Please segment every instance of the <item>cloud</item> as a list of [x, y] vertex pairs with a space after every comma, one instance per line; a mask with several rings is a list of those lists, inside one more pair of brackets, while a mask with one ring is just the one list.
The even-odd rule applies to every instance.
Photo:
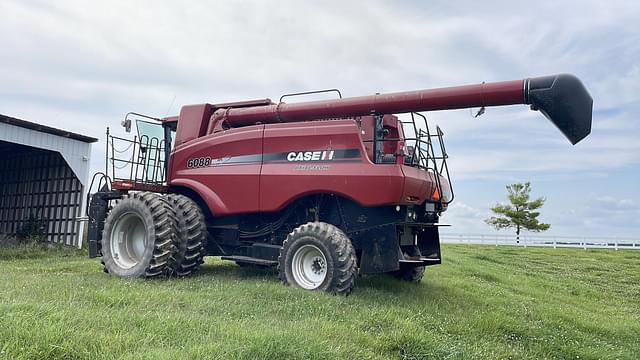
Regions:
[[631, 212], [640, 213], [640, 204], [635, 201], [631, 199], [619, 199], [609, 196], [601, 196], [594, 199], [594, 207], [600, 208], [600, 211], [611, 212]]
[[441, 221], [442, 223], [451, 224], [453, 228], [443, 228], [443, 232], [466, 233], [484, 233], [491, 232], [491, 228], [484, 223], [484, 219], [490, 217], [490, 213], [488, 207], [485, 209], [480, 209], [472, 206], [461, 201], [456, 201], [450, 205], [448, 210], [443, 215]]
[[[504, 80], [566, 72], [578, 74], [594, 97], [593, 135], [573, 148], [540, 113], [528, 111], [525, 106], [488, 108], [484, 116], [474, 119], [469, 110], [428, 113], [430, 121], [443, 127], [454, 181], [491, 180], [502, 183], [523, 178], [536, 180], [589, 179], [596, 185], [605, 179], [614, 182], [611, 197], [625, 200], [615, 185], [631, 180], [609, 176], [620, 169], [637, 169], [640, 159], [639, 130], [640, 56], [639, 5], [631, 1], [529, 2], [525, 8], [518, 2], [476, 1], [449, 2], [439, 1], [401, 3], [374, 0], [363, 3], [336, 1], [315, 2], [281, 1], [277, 3], [258, 1], [209, 2], [129, 1], [92, 2], [67, 0], [59, 1], [0, 1], [0, 79], [0, 113], [103, 138], [106, 125], [119, 132], [119, 121], [128, 110], [159, 116], [177, 113], [183, 104], [270, 97], [276, 99], [284, 93], [338, 87], [348, 96]], [[465, 225], [465, 219], [479, 219], [485, 205], [471, 194], [460, 203], [454, 203], [448, 215]], [[102, 143], [94, 147], [93, 170], [103, 167]], [[596, 212], [583, 213], [575, 211], [599, 224]]]
[[555, 229], [565, 234], [581, 236], [605, 236], [609, 237], [620, 236], [628, 236], [637, 237], [640, 226], [640, 202], [636, 199], [624, 198], [609, 196], [602, 196], [595, 194], [589, 194], [585, 197], [585, 201], [572, 203], [569, 208], [559, 211], [548, 213], [547, 217]]

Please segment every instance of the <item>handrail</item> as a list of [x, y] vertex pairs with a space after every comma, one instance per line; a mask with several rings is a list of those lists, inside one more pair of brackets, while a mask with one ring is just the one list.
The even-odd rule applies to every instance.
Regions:
[[282, 100], [287, 97], [316, 94], [330, 92], [336, 92], [338, 95], [340, 99], [342, 99], [342, 95], [339, 89], [334, 88], [330, 89], [329, 89], [310, 91], [293, 93], [285, 94], [280, 97], [279, 102], [280, 103], [282, 103]]

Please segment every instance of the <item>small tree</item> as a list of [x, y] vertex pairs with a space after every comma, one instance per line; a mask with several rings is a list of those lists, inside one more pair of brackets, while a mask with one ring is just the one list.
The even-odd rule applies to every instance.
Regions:
[[498, 216], [493, 216], [485, 220], [487, 224], [492, 226], [497, 230], [511, 228], [515, 228], [518, 242], [521, 229], [537, 232], [545, 231], [550, 228], [550, 224], [540, 223], [537, 218], [541, 214], [535, 211], [543, 205], [546, 199], [543, 197], [530, 201], [530, 193], [531, 191], [530, 182], [523, 183], [517, 183], [506, 186], [508, 197], [510, 204], [497, 204], [490, 210]]

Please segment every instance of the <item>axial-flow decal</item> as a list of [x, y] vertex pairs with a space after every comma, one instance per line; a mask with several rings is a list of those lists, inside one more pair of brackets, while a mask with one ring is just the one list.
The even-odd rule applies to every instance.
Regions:
[[360, 149], [337, 149], [335, 150], [301, 151], [280, 152], [276, 153], [256, 154], [232, 156], [226, 156], [215, 158], [210, 157], [192, 158], [187, 161], [187, 168], [193, 168], [211, 166], [233, 165], [259, 163], [300, 162], [358, 162], [361, 157]]

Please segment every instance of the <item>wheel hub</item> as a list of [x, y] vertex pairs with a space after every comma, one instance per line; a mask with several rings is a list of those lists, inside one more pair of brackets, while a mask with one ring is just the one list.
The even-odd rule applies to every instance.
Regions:
[[143, 219], [138, 215], [132, 212], [124, 214], [117, 220], [109, 240], [110, 248], [113, 259], [118, 266], [123, 269], [128, 269], [133, 267], [141, 261], [147, 245], [147, 234]]
[[292, 260], [292, 275], [297, 285], [305, 289], [315, 289], [322, 285], [327, 276], [327, 263], [325, 255], [319, 248], [314, 245], [308, 244], [300, 247], [295, 253]]
[[311, 267], [312, 270], [314, 274], [321, 274], [326, 270], [325, 268], [325, 264], [323, 259], [319, 257], [315, 257], [312, 262]]

